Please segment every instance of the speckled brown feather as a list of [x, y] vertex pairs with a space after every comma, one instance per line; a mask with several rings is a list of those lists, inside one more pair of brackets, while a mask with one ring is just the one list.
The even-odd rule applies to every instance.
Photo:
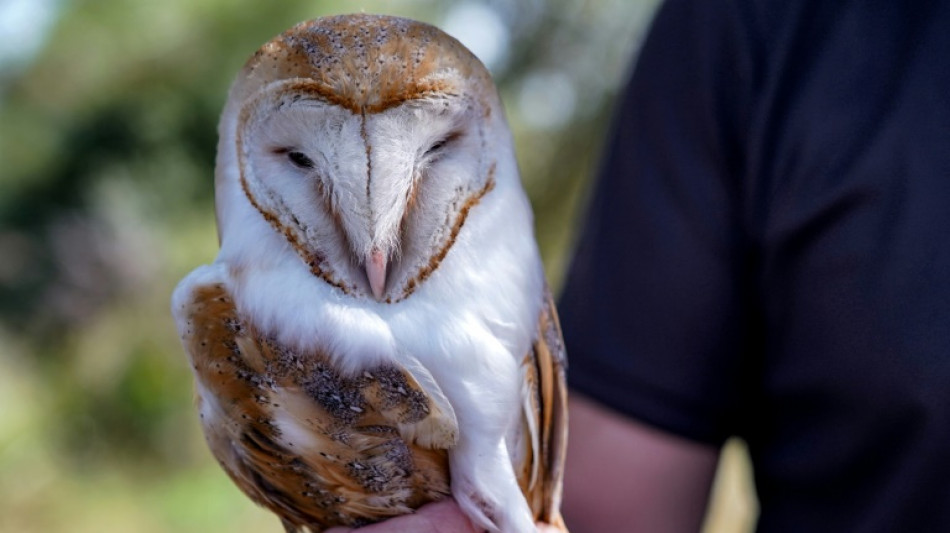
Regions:
[[263, 46], [246, 63], [231, 98], [243, 101], [254, 92], [275, 81], [298, 79], [307, 85], [308, 91], [355, 113], [377, 113], [431, 92], [452, 93], [453, 87], [438, 74], [450, 69], [458, 72], [472, 84], [483, 86], [487, 90], [471, 92], [494, 96], [495, 92], [487, 71], [463, 45], [435, 27], [419, 22], [401, 18], [366, 14], [353, 14], [312, 20], [298, 24]]
[[[218, 285], [196, 289], [187, 311], [189, 333], [184, 340], [200, 384], [198, 402], [209, 447], [232, 479], [251, 499], [277, 513], [287, 525], [319, 531], [334, 525], [356, 526], [401, 514], [449, 494], [448, 466], [445, 449], [428, 449], [402, 439], [398, 426], [418, 423], [439, 413], [410, 374], [393, 367], [380, 366], [355, 377], [340, 376], [321, 354], [297, 354], [262, 336], [238, 313], [224, 286]], [[305, 442], [294, 442], [278, 428], [278, 411], [299, 423], [307, 432]], [[215, 402], [221, 411], [209, 421], [203, 402]]]
[[[401, 514], [450, 494], [446, 446], [456, 435], [448, 434], [427, 439], [443, 446], [427, 447], [405, 440], [399, 427], [429, 422], [427, 431], [454, 431], [437, 422], [441, 414], [409, 372], [383, 365], [351, 378], [339, 374], [322, 354], [296, 354], [260, 334], [236, 309], [233, 300], [222, 284], [197, 287], [186, 307], [187, 329], [183, 342], [190, 355], [199, 387], [198, 404], [210, 449], [231, 478], [251, 499], [275, 512], [290, 530], [319, 531], [336, 525], [358, 526]], [[540, 450], [529, 449], [523, 465], [515, 465], [520, 484], [536, 519], [564, 527], [558, 512], [566, 435], [565, 358], [555, 311], [549, 297], [540, 317], [538, 338], [524, 362], [533, 410], [539, 435]], [[281, 433], [278, 417], [294, 420], [307, 431], [302, 442]], [[203, 403], [212, 402], [217, 409], [209, 409]]]

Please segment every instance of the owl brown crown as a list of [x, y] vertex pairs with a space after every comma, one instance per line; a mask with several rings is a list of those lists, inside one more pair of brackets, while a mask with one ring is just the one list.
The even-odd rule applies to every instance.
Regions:
[[357, 113], [373, 113], [383, 111], [406, 101], [434, 93], [450, 94], [462, 88], [457, 86], [460, 78], [478, 86], [491, 87], [490, 75], [478, 59], [454, 38], [430, 25], [398, 17], [360, 14], [322, 18], [301, 23], [262, 46], [247, 62], [235, 87], [236, 95], [242, 100], [272, 82], [299, 79], [301, 87], [317, 93], [323, 99]]

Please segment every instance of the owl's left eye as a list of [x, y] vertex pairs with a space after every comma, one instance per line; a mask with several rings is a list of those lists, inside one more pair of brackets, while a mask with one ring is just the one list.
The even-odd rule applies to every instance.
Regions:
[[430, 157], [437, 156], [444, 149], [446, 145], [456, 140], [462, 136], [461, 132], [453, 132], [431, 144], [425, 152], [424, 151], [423, 157]]
[[429, 147], [425, 154], [426, 156], [431, 155], [437, 152], [442, 149], [445, 145], [447, 141], [443, 139], [436, 142]]

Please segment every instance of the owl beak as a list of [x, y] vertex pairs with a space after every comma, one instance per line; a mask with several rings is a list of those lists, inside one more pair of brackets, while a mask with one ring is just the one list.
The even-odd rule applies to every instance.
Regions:
[[374, 296], [378, 301], [382, 300], [386, 280], [387, 268], [387, 260], [385, 255], [379, 250], [374, 248], [367, 259], [365, 265], [368, 280]]

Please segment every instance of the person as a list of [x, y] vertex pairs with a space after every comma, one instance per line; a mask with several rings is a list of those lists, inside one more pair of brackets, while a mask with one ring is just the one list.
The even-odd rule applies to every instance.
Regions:
[[749, 444], [760, 508], [758, 532], [950, 531], [950, 84], [950, 2], [830, 2], [819, 0], [669, 0], [658, 13], [621, 106], [585, 230], [560, 303], [575, 400], [564, 514], [573, 531], [696, 531], [701, 522], [718, 450], [728, 436], [739, 435]]
[[[619, 531], [682, 532], [700, 529], [720, 446], [733, 434], [746, 439], [754, 467], [760, 532], [950, 531], [950, 30], [950, 1], [830, 2], [823, 0], [667, 0], [658, 12], [617, 111], [604, 162], [560, 305], [573, 389], [564, 512], [572, 533]], [[436, 510], [457, 517], [450, 502]]]

